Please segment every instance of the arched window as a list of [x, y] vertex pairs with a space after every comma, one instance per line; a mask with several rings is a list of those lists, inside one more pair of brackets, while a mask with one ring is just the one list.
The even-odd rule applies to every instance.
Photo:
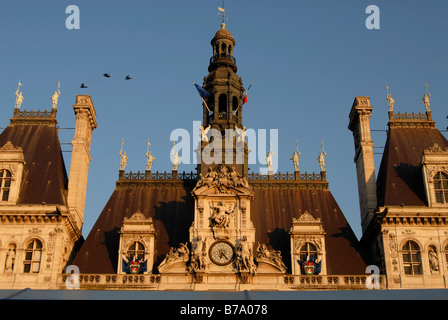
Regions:
[[413, 241], [407, 241], [402, 248], [402, 254], [404, 270], [405, 274], [410, 275], [420, 275], [423, 273], [422, 268], [421, 254], [419, 245]]
[[145, 256], [145, 248], [143, 244], [139, 242], [134, 242], [134, 243], [130, 245], [126, 254], [130, 259], [134, 259], [134, 261], [137, 261], [144, 260]]
[[40, 269], [40, 266], [42, 254], [42, 244], [39, 240], [35, 239], [34, 238], [27, 246], [25, 250], [24, 271], [24, 273], [38, 273]]
[[3, 169], [5, 170], [0, 170], [0, 193], [1, 201], [8, 201], [9, 197], [10, 190], [11, 184], [11, 172], [7, 170]]
[[436, 199], [437, 204], [438, 203], [448, 203], [448, 175], [442, 172], [438, 172], [434, 177], [434, 187]]
[[308, 261], [306, 260], [315, 261], [317, 258], [317, 250], [316, 246], [311, 243], [307, 242], [300, 248], [299, 252], [299, 256], [301, 261]]
[[227, 113], [227, 95], [225, 94], [221, 94], [219, 97], [219, 107], [218, 112], [221, 113]]
[[238, 108], [238, 99], [237, 97], [233, 97], [232, 100], [232, 109], [234, 113]]

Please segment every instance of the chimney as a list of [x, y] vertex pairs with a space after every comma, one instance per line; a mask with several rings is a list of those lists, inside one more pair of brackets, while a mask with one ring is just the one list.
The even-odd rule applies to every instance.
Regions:
[[76, 117], [75, 133], [72, 142], [72, 153], [70, 167], [68, 187], [68, 204], [69, 210], [76, 222], [81, 231], [83, 223], [84, 211], [88, 177], [89, 165], [91, 160], [90, 149], [92, 132], [97, 127], [96, 118], [96, 114], [90, 95], [76, 95], [76, 103], [73, 107]]
[[370, 97], [355, 97], [349, 117], [350, 121], [348, 127], [353, 133], [355, 148], [355, 154], [354, 161], [356, 164], [359, 199], [361, 215], [361, 221], [362, 231], [364, 232], [372, 219], [377, 206], [376, 185], [375, 165], [374, 163], [373, 146], [374, 144], [371, 138], [370, 125], [370, 117], [373, 109], [370, 103]]

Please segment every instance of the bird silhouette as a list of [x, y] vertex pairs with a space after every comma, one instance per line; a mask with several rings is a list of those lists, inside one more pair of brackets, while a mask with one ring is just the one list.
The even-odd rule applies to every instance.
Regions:
[[86, 87], [84, 83], [82, 83], [80, 87], [83, 88], [88, 88], [87, 85]]
[[128, 80], [132, 79], [128, 74], [125, 79]]
[[105, 73], [104, 75], [103, 73], [103, 76], [109, 78], [110, 76], [110, 74], [109, 73]]

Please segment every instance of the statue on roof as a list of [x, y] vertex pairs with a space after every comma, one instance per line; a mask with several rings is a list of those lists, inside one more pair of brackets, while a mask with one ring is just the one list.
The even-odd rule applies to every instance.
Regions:
[[145, 155], [147, 159], [146, 166], [146, 170], [150, 171], [154, 160], [155, 160], [155, 158], [151, 153], [149, 150], [149, 148], [150, 144], [148, 139], [148, 144], [147, 151]]
[[121, 149], [119, 153], [120, 157], [120, 170], [124, 170], [127, 163], [128, 158], [123, 150], [123, 147], [124, 143], [122, 138], [122, 145]]
[[58, 82], [58, 88], [51, 97], [52, 105], [53, 109], [56, 109], [57, 108], [58, 98], [60, 94], [60, 82]]
[[180, 157], [178, 156], [178, 152], [175, 152], [175, 142], [173, 142], [173, 146], [171, 154], [172, 158], [173, 167], [172, 167], [174, 171], [177, 171], [178, 166], [180, 161]]
[[292, 157], [289, 159], [292, 160], [294, 165], [295, 171], [299, 171], [299, 158], [301, 154], [299, 151], [298, 146], [298, 140], [296, 143], [297, 147], [297, 151], [294, 152]]
[[389, 88], [386, 82], [387, 93], [386, 98], [389, 102], [389, 111], [393, 111], [394, 104], [395, 100], [392, 98], [390, 93], [389, 92]]
[[317, 159], [317, 163], [319, 164], [321, 171], [325, 171], [325, 162], [326, 152], [324, 151], [323, 144], [323, 140], [322, 143], [322, 150], [319, 155]]
[[24, 100], [24, 98], [21, 91], [20, 93], [19, 90], [22, 85], [20, 81], [19, 80], [18, 88], [15, 93], [16, 97], [15, 108], [19, 109], [21, 105]]
[[430, 106], [429, 99], [431, 96], [429, 92], [428, 93], [427, 83], [426, 86], [426, 92], [423, 97], [422, 100], [422, 105], [423, 103], [426, 109], [426, 111], [430, 111]]
[[266, 163], [268, 167], [269, 172], [272, 172], [273, 161], [273, 157], [274, 153], [272, 150], [272, 143], [271, 145], [271, 149], [268, 153], [266, 157]]

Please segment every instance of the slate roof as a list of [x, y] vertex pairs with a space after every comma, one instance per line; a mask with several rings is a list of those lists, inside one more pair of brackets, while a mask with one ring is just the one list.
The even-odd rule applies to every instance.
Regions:
[[[147, 217], [152, 217], [156, 231], [156, 266], [161, 262], [171, 247], [177, 247], [179, 243], [189, 242], [189, 229], [193, 221], [194, 201], [191, 193], [196, 181], [185, 182], [167, 179], [162, 186], [158, 183], [138, 182], [128, 186], [118, 184], [72, 264], [79, 266], [81, 273], [116, 273], [118, 260], [119, 230], [125, 217], [129, 218], [132, 214], [139, 210]], [[255, 194], [251, 204], [251, 219], [256, 229], [256, 246], [258, 242], [267, 244], [270, 249], [280, 250], [286, 266], [290, 267], [290, 230], [293, 217], [297, 218], [307, 210], [316, 218], [321, 218], [326, 234], [327, 270], [329, 274], [365, 274], [366, 264], [362, 258], [363, 254], [356, 237], [328, 188], [308, 188], [296, 183], [281, 182], [283, 187], [267, 184], [251, 184]]]
[[45, 115], [26, 111], [20, 114], [16, 113], [10, 123], [0, 135], [0, 146], [5, 145], [9, 141], [16, 147], [20, 147], [23, 149], [26, 170], [22, 183], [17, 204], [40, 204], [44, 202], [48, 204], [60, 204], [65, 205], [67, 202], [67, 190], [68, 180], [57, 130], [55, 114], [51, 115], [47, 112]]
[[[422, 158], [423, 151], [436, 143], [444, 149], [448, 146], [448, 141], [440, 132], [430, 117], [407, 116], [414, 119], [398, 119], [392, 118], [389, 122], [389, 129], [377, 180], [377, 192], [378, 206], [397, 206], [401, 205], [410, 206], [427, 206], [422, 172], [420, 163]], [[402, 116], [396, 118], [407, 118]]]

